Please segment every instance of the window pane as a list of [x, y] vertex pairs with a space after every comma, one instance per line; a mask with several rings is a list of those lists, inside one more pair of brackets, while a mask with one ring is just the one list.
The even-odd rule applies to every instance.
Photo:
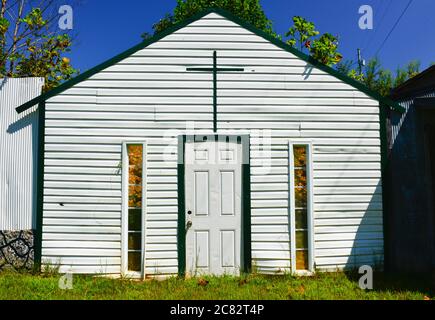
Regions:
[[140, 185], [142, 184], [142, 180], [143, 154], [143, 146], [141, 145], [128, 145], [129, 168], [129, 184]]
[[132, 185], [141, 185], [142, 183], [142, 167], [136, 166], [130, 166], [129, 169], [129, 184]]
[[128, 230], [131, 231], [141, 231], [141, 226], [142, 210], [140, 209], [129, 209], [128, 226]]
[[141, 250], [141, 248], [142, 238], [141, 233], [129, 233], [128, 238], [128, 249], [131, 250]]
[[296, 269], [301, 270], [308, 270], [308, 252], [306, 251], [296, 251]]
[[298, 208], [306, 208], [307, 204], [307, 192], [306, 188], [295, 188], [295, 207]]
[[294, 166], [297, 167], [305, 167], [306, 165], [306, 147], [304, 146], [294, 146]]
[[142, 206], [142, 187], [140, 186], [129, 186], [129, 202], [128, 206], [131, 208], [141, 208]]
[[302, 169], [296, 169], [295, 171], [294, 169], [295, 182], [294, 180], [295, 186], [300, 186], [305, 187], [307, 184], [306, 170]]
[[296, 249], [307, 249], [308, 247], [308, 232], [306, 231], [296, 231]]
[[295, 223], [296, 229], [307, 229], [307, 211], [305, 210], [297, 210], [299, 209], [295, 210]]
[[128, 270], [133, 271], [141, 271], [141, 253], [139, 252], [129, 252], [128, 255]]
[[128, 145], [129, 164], [132, 165], [136, 165], [140, 167], [142, 167], [143, 151], [143, 146], [141, 145]]

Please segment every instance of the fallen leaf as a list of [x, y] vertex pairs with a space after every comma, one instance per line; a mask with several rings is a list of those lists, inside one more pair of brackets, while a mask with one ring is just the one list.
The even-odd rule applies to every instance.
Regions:
[[239, 281], [239, 286], [242, 286], [247, 284], [249, 282], [245, 279], [243, 279]]

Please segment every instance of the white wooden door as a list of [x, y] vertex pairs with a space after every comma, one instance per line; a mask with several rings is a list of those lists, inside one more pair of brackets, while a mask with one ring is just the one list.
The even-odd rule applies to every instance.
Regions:
[[241, 257], [241, 196], [242, 178], [241, 174], [242, 162], [242, 146], [236, 142], [186, 142], [185, 149], [186, 239], [186, 274], [193, 276], [203, 274], [221, 275], [226, 274], [238, 275], [240, 271]]

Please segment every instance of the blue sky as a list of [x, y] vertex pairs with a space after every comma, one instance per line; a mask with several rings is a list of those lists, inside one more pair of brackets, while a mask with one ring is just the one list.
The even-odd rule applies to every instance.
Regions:
[[[275, 30], [280, 34], [284, 34], [291, 25], [291, 18], [296, 15], [302, 16], [315, 23], [318, 30], [338, 35], [340, 40], [340, 51], [346, 59], [356, 59], [356, 49], [361, 47], [363, 56], [367, 60], [373, 56], [410, 0], [260, 0], [269, 19], [273, 21]], [[176, 4], [175, 0], [146, 1], [142, 0], [81, 0], [80, 6], [74, 6], [74, 27], [75, 43], [70, 55], [73, 65], [82, 72], [116, 55], [141, 41], [140, 35], [144, 32], [151, 31], [151, 26], [168, 12], [172, 12]], [[421, 60], [422, 70], [435, 61], [435, 20], [433, 16], [435, 9], [435, 0], [414, 0], [395, 30], [378, 55], [384, 66], [393, 70], [415, 59]], [[361, 30], [357, 24], [360, 17], [358, 10], [361, 5], [370, 5], [374, 12], [374, 30]]]

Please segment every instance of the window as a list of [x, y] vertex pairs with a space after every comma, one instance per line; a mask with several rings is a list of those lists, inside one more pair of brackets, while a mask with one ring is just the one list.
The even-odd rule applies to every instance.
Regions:
[[290, 173], [291, 179], [290, 183], [291, 189], [291, 209], [292, 233], [291, 237], [292, 241], [292, 265], [295, 270], [311, 270], [312, 260], [311, 256], [312, 254], [311, 232], [312, 228], [311, 219], [311, 196], [310, 151], [310, 144], [290, 144], [291, 157], [290, 162]]
[[143, 239], [142, 235], [143, 207], [142, 196], [143, 198], [143, 154], [144, 148], [142, 144], [127, 144], [128, 164], [128, 201], [127, 232], [127, 270], [129, 271], [142, 272], [142, 247]]

